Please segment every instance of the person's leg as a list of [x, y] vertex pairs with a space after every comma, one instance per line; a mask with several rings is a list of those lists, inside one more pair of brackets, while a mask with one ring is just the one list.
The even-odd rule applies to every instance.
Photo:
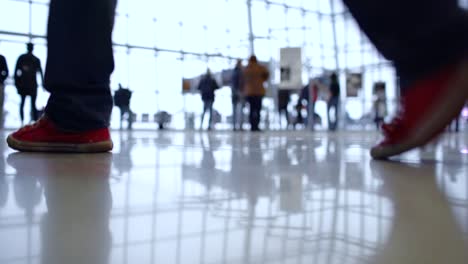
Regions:
[[128, 125], [127, 129], [130, 130], [134, 129], [133, 128], [133, 124], [134, 120], [133, 117], [133, 113], [129, 106], [127, 107], [128, 119]]
[[461, 109], [468, 95], [468, 33], [468, 14], [459, 7], [457, 0], [418, 0], [410, 1], [396, 0], [392, 1], [352, 0], [345, 0], [345, 2], [363, 30], [381, 53], [388, 59], [393, 61], [402, 85], [401, 111], [391, 123], [382, 125], [385, 139], [371, 150], [372, 157], [381, 159], [389, 157], [428, 143], [431, 139], [443, 132], [446, 127]]
[[200, 129], [203, 129], [204, 118], [206, 113], [208, 109], [208, 105], [207, 101], [203, 101], [203, 111], [202, 113], [200, 125]]
[[238, 113], [238, 108], [239, 102], [238, 98], [232, 97], [232, 124], [233, 130], [237, 130], [237, 126], [238, 120], [237, 121]]
[[24, 121], [24, 108], [26, 97], [25, 95], [21, 95], [20, 108], [20, 110], [19, 108], [21, 122], [23, 125]]
[[38, 119], [38, 111], [36, 106], [37, 94], [33, 94], [30, 96], [31, 112], [31, 116], [32, 120], [37, 121]]
[[123, 122], [125, 118], [126, 115], [127, 117], [127, 129], [130, 129], [132, 125], [131, 126], [132, 114], [128, 106], [122, 106], [120, 109], [120, 114], [121, 122], [120, 129], [123, 129]]
[[8, 136], [7, 143], [11, 148], [21, 151], [64, 152], [105, 152], [111, 150], [113, 146], [109, 130], [110, 115], [113, 107], [113, 103], [110, 88], [110, 76], [114, 67], [112, 45], [112, 32], [116, 0], [50, 0], [48, 31], [48, 51], [45, 80], [45, 88], [51, 93], [45, 111], [45, 118], [40, 119], [35, 126], [22, 128]]
[[252, 131], [254, 128], [254, 120], [255, 110], [254, 101], [252, 96], [247, 96], [246, 99], [249, 105], [249, 121]]
[[280, 129], [282, 129], [282, 110], [280, 107], [278, 110], [278, 121]]
[[261, 111], [262, 97], [260, 96], [257, 96], [253, 97], [254, 112], [253, 121], [253, 130], [258, 131], [259, 129], [259, 125], [261, 117]]
[[114, 68], [112, 45], [112, 32], [116, 0], [51, 0], [50, 5], [48, 29], [48, 55], [45, 79], [45, 87], [51, 94], [45, 111], [48, 118], [61, 128], [74, 131], [86, 131], [109, 127], [110, 116], [112, 109], [112, 97], [110, 89], [110, 76]]
[[330, 98], [327, 104], [327, 111], [328, 125], [328, 129], [331, 130], [332, 130], [333, 122], [331, 116], [331, 110], [333, 106], [332, 98]]
[[333, 102], [335, 110], [334, 113], [334, 125], [333, 130], [337, 130], [339, 121], [339, 110], [340, 112], [339, 105], [340, 105], [339, 101], [339, 97], [335, 97], [334, 102]]
[[315, 118], [315, 107], [316, 103], [317, 102], [313, 101], [310, 103], [311, 105], [309, 109], [310, 119], [308, 117], [310, 124], [310, 128], [313, 130], [315, 126], [316, 121]]
[[125, 112], [123, 107], [119, 107], [120, 117], [120, 130], [124, 129], [123, 128], [123, 123]]
[[408, 84], [448, 64], [456, 63], [466, 53], [468, 42], [468, 19], [465, 11], [460, 8], [457, 0], [384, 0], [380, 1], [368, 0], [343, 0], [357, 21], [359, 25], [380, 52], [388, 59], [393, 61], [399, 74], [403, 80], [403, 84]]
[[259, 126], [261, 119], [261, 114], [262, 106], [263, 96], [258, 96], [257, 101], [257, 119], [256, 124], [258, 130]]
[[244, 113], [244, 109], [246, 105], [246, 99], [245, 97], [241, 97], [239, 105], [240, 103], [239, 116], [239, 129], [242, 130], [243, 130], [244, 118], [245, 117]]
[[0, 129], [3, 129], [4, 127], [4, 98], [5, 96], [4, 91], [5, 85], [0, 83]]
[[211, 130], [213, 125], [213, 105], [214, 101], [209, 101], [208, 104], [209, 118], [209, 122], [208, 129]]

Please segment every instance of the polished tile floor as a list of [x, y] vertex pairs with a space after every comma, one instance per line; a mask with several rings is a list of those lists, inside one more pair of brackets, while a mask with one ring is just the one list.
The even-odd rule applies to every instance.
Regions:
[[339, 133], [335, 134], [298, 132], [288, 133], [274, 132], [261, 134], [182, 132], [117, 132], [112, 135], [117, 146], [112, 153], [88, 155], [38, 154], [14, 153], [0, 142], [0, 213], [0, 264], [94, 264], [121, 263], [125, 264], [268, 263], [360, 264], [365, 263], [410, 264], [468, 264], [468, 168], [468, 135], [446, 135], [439, 142], [423, 150], [413, 151], [388, 162], [371, 161], [367, 150], [379, 137], [375, 133]]

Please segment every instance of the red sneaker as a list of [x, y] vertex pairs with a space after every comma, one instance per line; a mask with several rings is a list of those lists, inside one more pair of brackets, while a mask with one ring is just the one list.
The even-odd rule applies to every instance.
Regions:
[[19, 151], [48, 152], [77, 152], [81, 153], [102, 152], [112, 151], [113, 143], [110, 137], [109, 129], [105, 128], [91, 131], [81, 132], [66, 132], [58, 129], [48, 118], [44, 117], [32, 125], [25, 126], [7, 137], [8, 146]]
[[385, 138], [381, 143], [371, 149], [371, 156], [376, 159], [383, 159], [400, 154], [416, 147], [424, 145], [443, 132], [446, 127], [460, 112], [468, 98], [468, 60], [464, 60], [461, 64], [440, 71], [428, 78], [416, 82], [412, 87], [408, 87], [408, 91], [402, 99], [402, 110], [394, 120], [389, 124], [385, 124], [381, 127]]

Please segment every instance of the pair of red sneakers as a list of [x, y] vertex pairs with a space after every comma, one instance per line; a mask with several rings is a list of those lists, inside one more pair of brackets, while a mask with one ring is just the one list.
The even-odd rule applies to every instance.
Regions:
[[[376, 159], [382, 159], [399, 154], [411, 149], [424, 145], [443, 131], [448, 124], [458, 115], [468, 97], [468, 59], [461, 63], [441, 70], [417, 82], [408, 88], [402, 100], [402, 109], [396, 118], [391, 123], [383, 125], [384, 139], [381, 143], [371, 149], [371, 156]], [[46, 116], [33, 125], [27, 126], [8, 136], [7, 141], [11, 148], [22, 151], [63, 152], [103, 152], [110, 151], [113, 147], [108, 128], [84, 132], [68, 132], [60, 130]]]

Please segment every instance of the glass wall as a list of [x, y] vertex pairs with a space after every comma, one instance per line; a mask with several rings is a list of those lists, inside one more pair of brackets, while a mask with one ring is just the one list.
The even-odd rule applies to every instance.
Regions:
[[[195, 77], [205, 72], [208, 67], [215, 73], [233, 67], [236, 58], [246, 58], [250, 55], [248, 6], [245, 0], [202, 0], [198, 1], [180, 0], [119, 0], [117, 10], [114, 34], [116, 68], [111, 81], [114, 91], [119, 83], [134, 91], [131, 106], [139, 121], [135, 127], [156, 128], [155, 123], [141, 123], [141, 116], [146, 113], [151, 117], [158, 111], [168, 111], [173, 117], [172, 128], [184, 129], [184, 113], [194, 113], [197, 117], [201, 112], [201, 100], [197, 94], [182, 94], [182, 79]], [[280, 80], [279, 67], [280, 47], [301, 47], [303, 54], [303, 78], [304, 84], [311, 78], [333, 70], [339, 69], [344, 109], [341, 114], [348, 117], [348, 128], [357, 123], [361, 129], [371, 113], [373, 98], [373, 84], [378, 81], [386, 82], [386, 95], [390, 114], [394, 112], [397, 95], [395, 74], [392, 65], [380, 56], [362, 33], [340, 0], [325, 1], [285, 0], [281, 1], [251, 0], [252, 30], [255, 52], [261, 61], [270, 62], [273, 79], [269, 88], [271, 97], [265, 101], [265, 110], [270, 112], [270, 128], [275, 129], [278, 119], [275, 109], [275, 88]], [[0, 0], [0, 53], [6, 56], [11, 74], [14, 68], [17, 57], [25, 51], [25, 43], [31, 41], [36, 44], [35, 52], [45, 66], [46, 57], [46, 27], [48, 8], [48, 0]], [[19, 99], [11, 78], [7, 80], [5, 108], [7, 112], [6, 127], [19, 127], [18, 103]], [[224, 122], [218, 128], [228, 128], [227, 117], [231, 115], [230, 89], [225, 87], [217, 92], [215, 108], [221, 115]], [[346, 97], [346, 73], [362, 73], [363, 88], [355, 97]], [[37, 104], [39, 108], [45, 106], [48, 96], [47, 92], [40, 90]], [[322, 116], [326, 127], [325, 101], [320, 101], [317, 106], [317, 113]], [[114, 114], [112, 127], [118, 127], [118, 114]], [[461, 0], [461, 5], [468, 6], [468, 1]], [[291, 103], [290, 110], [295, 109]]]

